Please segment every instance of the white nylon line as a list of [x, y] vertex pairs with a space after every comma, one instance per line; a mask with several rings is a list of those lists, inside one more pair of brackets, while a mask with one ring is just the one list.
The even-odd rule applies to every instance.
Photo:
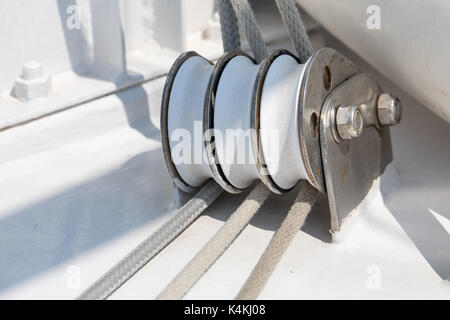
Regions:
[[299, 193], [296, 198], [294, 203], [282, 223], [280, 227], [274, 235], [266, 249], [238, 294], [235, 299], [244, 300], [256, 299], [264, 287], [288, 247], [294, 238], [298, 231], [303, 225], [310, 211], [318, 193], [307, 181], [303, 180], [300, 187]]
[[230, 217], [227, 221], [221, 228], [174, 279], [168, 285], [157, 297], [158, 300], [172, 300], [181, 299], [217, 259], [229, 246], [247, 225], [252, 217], [257, 213], [259, 209], [270, 194], [270, 191], [265, 187], [263, 183], [259, 182], [257, 184], [243, 202]]

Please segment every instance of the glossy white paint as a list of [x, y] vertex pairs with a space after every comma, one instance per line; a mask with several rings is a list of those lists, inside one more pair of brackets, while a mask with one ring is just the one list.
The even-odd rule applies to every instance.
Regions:
[[[434, 0], [425, 1], [419, 0], [398, 1], [386, 0], [348, 0], [344, 1], [326, 0], [296, 0], [301, 6], [306, 11], [332, 34], [343, 42], [367, 61], [375, 68], [384, 74], [401, 88], [410, 94], [443, 119], [450, 123], [450, 27], [449, 23], [450, 11], [450, 1]], [[374, 22], [379, 22], [377, 28]]]
[[[196, 0], [196, 6], [188, 6], [189, 0], [141, 0], [133, 1], [111, 0], [106, 2], [101, 0], [32, 0], [25, 2], [9, 0], [0, 2], [0, 36], [3, 48], [9, 49], [0, 51], [2, 74], [0, 78], [0, 130], [78, 105], [93, 99], [162, 75], [167, 71], [174, 60], [181, 52], [195, 49], [200, 53], [217, 58], [222, 53], [221, 42], [209, 36], [210, 21], [213, 16], [214, 3], [209, 0]], [[44, 98], [22, 102], [13, 95], [14, 82], [21, 73], [22, 65], [31, 60], [39, 61], [48, 75], [52, 77], [52, 93]]]

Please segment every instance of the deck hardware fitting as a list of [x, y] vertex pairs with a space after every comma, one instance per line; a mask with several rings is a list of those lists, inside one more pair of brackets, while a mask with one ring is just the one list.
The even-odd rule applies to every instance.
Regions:
[[51, 77], [44, 73], [43, 65], [39, 62], [35, 61], [29, 61], [24, 63], [22, 69], [22, 73], [16, 80], [14, 85], [13, 94], [16, 98], [23, 102], [25, 102], [37, 98], [42, 97], [46, 97], [50, 94], [51, 88]]
[[[169, 115], [170, 96], [180, 94], [172, 91], [173, 84], [182, 65], [191, 58], [200, 56], [192, 52], [184, 54], [177, 60], [169, 73], [163, 93], [161, 124], [165, 159], [175, 183], [187, 192], [198, 188], [202, 181], [212, 178], [227, 192], [238, 193], [249, 187], [252, 181], [260, 179], [272, 192], [280, 194], [288, 192], [301, 180], [307, 180], [316, 189], [328, 195], [331, 219], [331, 232], [339, 231], [343, 221], [362, 201], [376, 178], [380, 176], [387, 164], [392, 160], [389, 126], [400, 122], [402, 109], [399, 99], [382, 91], [378, 84], [349, 60], [333, 49], [323, 47], [302, 65], [288, 50], [276, 50], [257, 65], [253, 59], [241, 51], [233, 51], [225, 54], [218, 62], [208, 70], [209, 81], [197, 94], [205, 94], [196, 100], [197, 114], [202, 113], [202, 125], [204, 133], [211, 129], [236, 127], [251, 130], [251, 151], [256, 160], [254, 167], [247, 165], [237, 168], [221, 162], [220, 155], [214, 147], [217, 142], [212, 135], [201, 141], [207, 159], [202, 165], [202, 175], [197, 176], [198, 185], [192, 185], [182, 176], [192, 169], [188, 166], [181, 168], [173, 163], [170, 144]], [[280, 128], [284, 135], [286, 147], [279, 155], [280, 168], [277, 172], [267, 162], [267, 150], [261, 132], [270, 127]], [[227, 105], [226, 94], [233, 97]], [[231, 150], [236, 150], [240, 147], [236, 143]], [[187, 77], [186, 85], [193, 85]], [[244, 85], [237, 84], [248, 78]], [[177, 90], [186, 90], [179, 85]], [[212, 64], [205, 59], [204, 64]]]

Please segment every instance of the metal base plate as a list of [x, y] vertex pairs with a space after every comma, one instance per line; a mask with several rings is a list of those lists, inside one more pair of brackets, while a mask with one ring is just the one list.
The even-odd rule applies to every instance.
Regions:
[[368, 192], [375, 179], [380, 176], [387, 164], [392, 161], [392, 156], [390, 136], [388, 127], [377, 128], [374, 124], [364, 128], [362, 133], [359, 137], [349, 140], [336, 141], [333, 131], [335, 127], [335, 111], [339, 106], [353, 104], [363, 104], [374, 100], [375, 96], [379, 94], [380, 90], [379, 86], [366, 74], [361, 73], [344, 82], [329, 95], [325, 101], [321, 113], [320, 136], [322, 155], [323, 167], [331, 216], [331, 232], [339, 231], [345, 218], [359, 205]]
[[320, 141], [318, 131], [320, 113], [325, 100], [328, 94], [346, 80], [361, 72], [359, 68], [341, 54], [335, 50], [330, 48], [322, 48], [315, 53], [307, 62], [304, 76], [302, 82], [300, 96], [298, 103], [300, 108], [299, 139], [304, 163], [311, 182], [314, 187], [321, 192], [325, 192], [325, 181], [322, 165]]

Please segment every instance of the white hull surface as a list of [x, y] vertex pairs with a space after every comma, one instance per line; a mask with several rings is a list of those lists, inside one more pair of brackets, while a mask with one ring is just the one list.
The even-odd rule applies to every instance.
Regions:
[[296, 0], [301, 7], [336, 37], [357, 53], [388, 78], [446, 121], [450, 123], [450, 1], [434, 0], [425, 1], [419, 0], [380, 0], [375, 2], [371, 0], [347, 0], [343, 1], [329, 0]]

